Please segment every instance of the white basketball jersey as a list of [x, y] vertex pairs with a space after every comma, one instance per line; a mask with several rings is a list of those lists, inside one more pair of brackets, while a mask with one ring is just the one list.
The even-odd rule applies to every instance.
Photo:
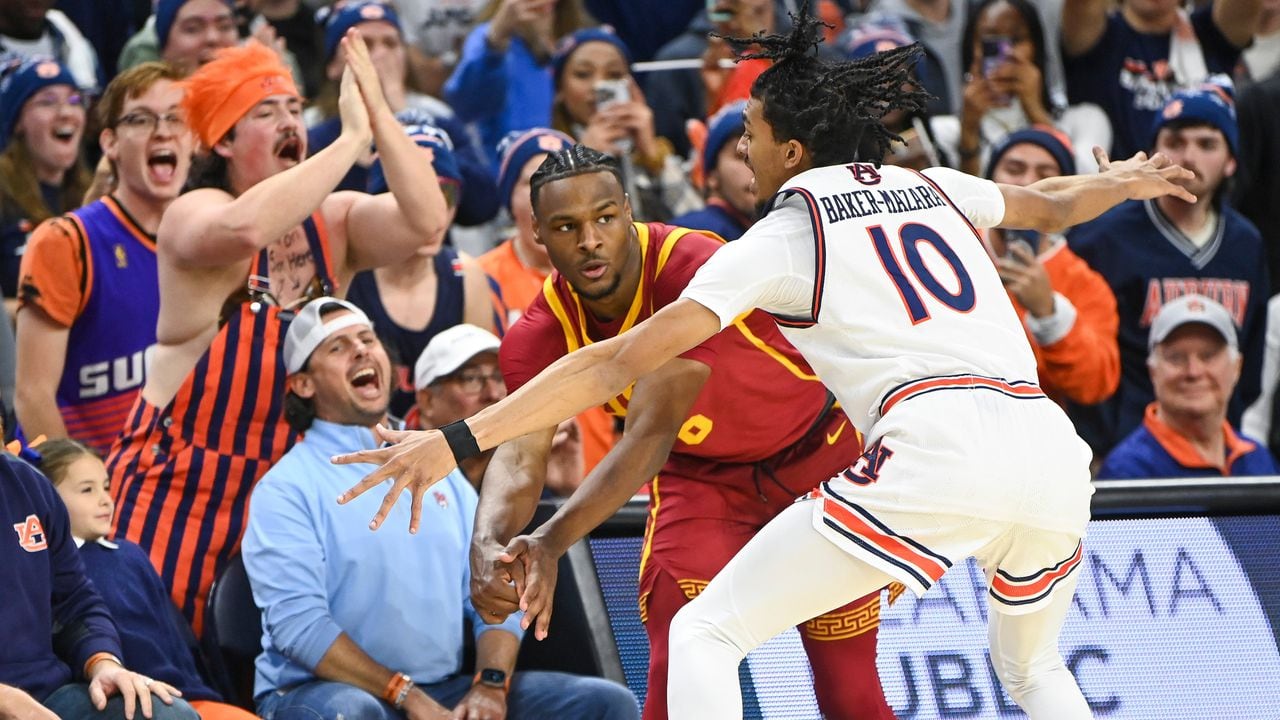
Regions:
[[786, 337], [803, 353], [861, 430], [866, 431], [882, 413], [882, 405], [901, 384], [929, 378], [971, 374], [1017, 385], [1034, 385], [1037, 380], [1036, 362], [1028, 340], [989, 255], [972, 224], [935, 181], [910, 169], [859, 164], [812, 169], [789, 180], [773, 202], [806, 205], [814, 231], [816, 270], [812, 307], [808, 317], [778, 318]]

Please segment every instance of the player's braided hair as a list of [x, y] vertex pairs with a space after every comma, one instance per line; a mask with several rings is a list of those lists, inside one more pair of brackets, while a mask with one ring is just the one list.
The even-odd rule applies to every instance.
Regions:
[[620, 186], [625, 187], [620, 163], [613, 157], [581, 144], [575, 144], [567, 148], [549, 153], [531, 177], [530, 182], [531, 204], [536, 214], [541, 188], [548, 183], [566, 178], [589, 173], [608, 172], [614, 175]]
[[750, 94], [763, 103], [763, 114], [777, 141], [798, 140], [810, 154], [815, 167], [839, 164], [856, 160], [879, 163], [894, 141], [902, 142], [902, 138], [886, 128], [881, 118], [895, 108], [914, 113], [923, 111], [930, 96], [914, 80], [911, 71], [924, 52], [918, 43], [851, 61], [825, 62], [815, 57], [825, 24], [810, 13], [810, 0], [805, 0], [798, 14], [792, 14], [793, 27], [789, 34], [755, 35], [748, 38], [721, 37], [738, 48], [758, 47], [739, 59], [765, 59], [774, 61], [754, 82]]

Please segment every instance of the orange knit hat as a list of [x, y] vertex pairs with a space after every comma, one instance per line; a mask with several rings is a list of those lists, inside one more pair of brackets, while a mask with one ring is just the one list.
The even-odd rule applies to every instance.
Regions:
[[251, 41], [243, 46], [219, 50], [212, 61], [202, 66], [182, 83], [185, 92], [182, 104], [188, 124], [206, 148], [212, 148], [252, 107], [269, 96], [282, 94], [299, 95], [289, 70], [281, 61], [277, 54], [257, 41]]

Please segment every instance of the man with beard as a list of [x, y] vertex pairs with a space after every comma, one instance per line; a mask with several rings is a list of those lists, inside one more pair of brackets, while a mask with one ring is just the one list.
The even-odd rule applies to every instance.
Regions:
[[1229, 86], [1208, 84], [1174, 94], [1157, 115], [1151, 129], [1148, 146], [1195, 173], [1193, 178], [1179, 182], [1198, 198], [1192, 203], [1171, 195], [1151, 200], [1127, 202], [1068, 234], [1070, 247], [1107, 280], [1115, 294], [1119, 313], [1120, 385], [1110, 402], [1075, 413], [1076, 426], [1100, 455], [1142, 424], [1146, 406], [1155, 399], [1147, 364], [1149, 331], [1160, 308], [1182, 295], [1201, 294], [1226, 307], [1236, 325], [1243, 362], [1241, 375], [1228, 409], [1228, 420], [1238, 428], [1244, 409], [1260, 394], [1268, 293], [1265, 250], [1256, 227], [1224, 202], [1228, 181], [1237, 168], [1238, 128]]
[[[757, 312], [740, 318], [726, 333], [690, 351], [606, 404], [606, 409], [627, 422], [623, 436], [557, 514], [526, 542], [546, 582], [541, 597], [553, 593], [557, 560], [574, 543], [607, 519], [649, 481], [650, 514], [640, 575], [640, 613], [648, 634], [650, 663], [644, 717], [653, 720], [667, 717], [668, 630], [672, 617], [704, 588], [727, 561], [767, 522], [860, 451], [860, 439], [817, 378], [767, 315]], [[676, 298], [697, 270], [723, 243], [717, 238], [667, 224], [634, 222], [617, 161], [584, 145], [550, 153], [530, 180], [537, 241], [545, 247], [557, 272], [502, 342], [499, 364], [512, 393], [562, 356], [593, 342], [624, 334]], [[487, 469], [472, 548], [473, 600], [492, 623], [516, 610], [518, 597], [508, 581], [521, 570], [501, 559], [505, 544], [528, 523], [543, 485], [555, 428], [500, 445]], [[812, 663], [819, 705], [827, 717], [891, 718], [875, 668], [880, 596], [876, 591], [801, 625], [801, 638]], [[547, 636], [546, 617], [535, 628], [539, 638]]]
[[[297, 436], [283, 421], [284, 371], [279, 353], [292, 312], [308, 300], [344, 289], [357, 271], [401, 261], [421, 246], [438, 244], [448, 216], [434, 170], [388, 109], [363, 41], [354, 29], [345, 39], [348, 62], [340, 98], [344, 134], [326, 149], [307, 159], [300, 99], [289, 73], [274, 53], [258, 43], [223, 50], [186, 81], [183, 109], [206, 154], [193, 172], [195, 189], [179, 197], [166, 212], [158, 229], [160, 300], [156, 347], [147, 381], [107, 462], [118, 508], [115, 531], [146, 549], [177, 603], [199, 633], [208, 589], [239, 544], [251, 485], [293, 444]], [[380, 195], [331, 191], [372, 140], [376, 141], [391, 191]]]
[[114, 78], [98, 105], [102, 129], [99, 141], [115, 179], [115, 191], [89, 205], [41, 224], [31, 236], [21, 263], [17, 324], [18, 362], [16, 409], [25, 436], [72, 437], [105, 454], [118, 434], [145, 379], [147, 351], [154, 345], [159, 302], [155, 235], [166, 207], [179, 195], [190, 168], [192, 137], [178, 108], [182, 95], [177, 68], [159, 63], [144, 63]]
[[[257, 658], [256, 708], [263, 717], [359, 718], [365, 720], [412, 718], [558, 718], [562, 720], [632, 720], [637, 714], [635, 699], [625, 687], [602, 679], [536, 671], [513, 673], [521, 636], [517, 616], [500, 625], [483, 624], [467, 598], [467, 547], [478, 496], [457, 468], [434, 492], [428, 525], [421, 533], [370, 533], [353, 520], [372, 508], [373, 496], [364, 509], [337, 506], [331, 499], [362, 473], [359, 467], [334, 471], [329, 456], [356, 447], [377, 447], [373, 427], [387, 418], [392, 380], [390, 361], [367, 316], [351, 303], [328, 297], [308, 302], [291, 324], [284, 342], [284, 367], [289, 376], [285, 412], [291, 427], [305, 436], [263, 478], [254, 491], [243, 555], [257, 605], [264, 611], [264, 652]], [[464, 615], [472, 621], [476, 650], [475, 672], [462, 667]]]

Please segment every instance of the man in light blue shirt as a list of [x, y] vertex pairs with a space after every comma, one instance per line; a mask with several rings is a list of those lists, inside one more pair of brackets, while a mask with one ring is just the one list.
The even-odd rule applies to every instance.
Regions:
[[[364, 473], [360, 466], [331, 466], [331, 455], [377, 445], [371, 428], [385, 418], [392, 382], [390, 362], [367, 317], [354, 305], [332, 298], [319, 298], [305, 306], [289, 326], [283, 354], [290, 378], [285, 417], [306, 436], [265, 475], [253, 493], [243, 552], [256, 603], [263, 611], [264, 651], [257, 659], [255, 689], [258, 711], [264, 718], [317, 717], [330, 719], [477, 718], [638, 719], [636, 699], [625, 687], [606, 680], [549, 672], [513, 672], [522, 632], [515, 614], [499, 625], [486, 625], [470, 603], [468, 554], [477, 494], [457, 469], [428, 495], [420, 532], [370, 533], [362, 519], [376, 510], [377, 497], [339, 507], [334, 499]], [[475, 674], [462, 669], [464, 617], [469, 617], [475, 633], [477, 658]]]

